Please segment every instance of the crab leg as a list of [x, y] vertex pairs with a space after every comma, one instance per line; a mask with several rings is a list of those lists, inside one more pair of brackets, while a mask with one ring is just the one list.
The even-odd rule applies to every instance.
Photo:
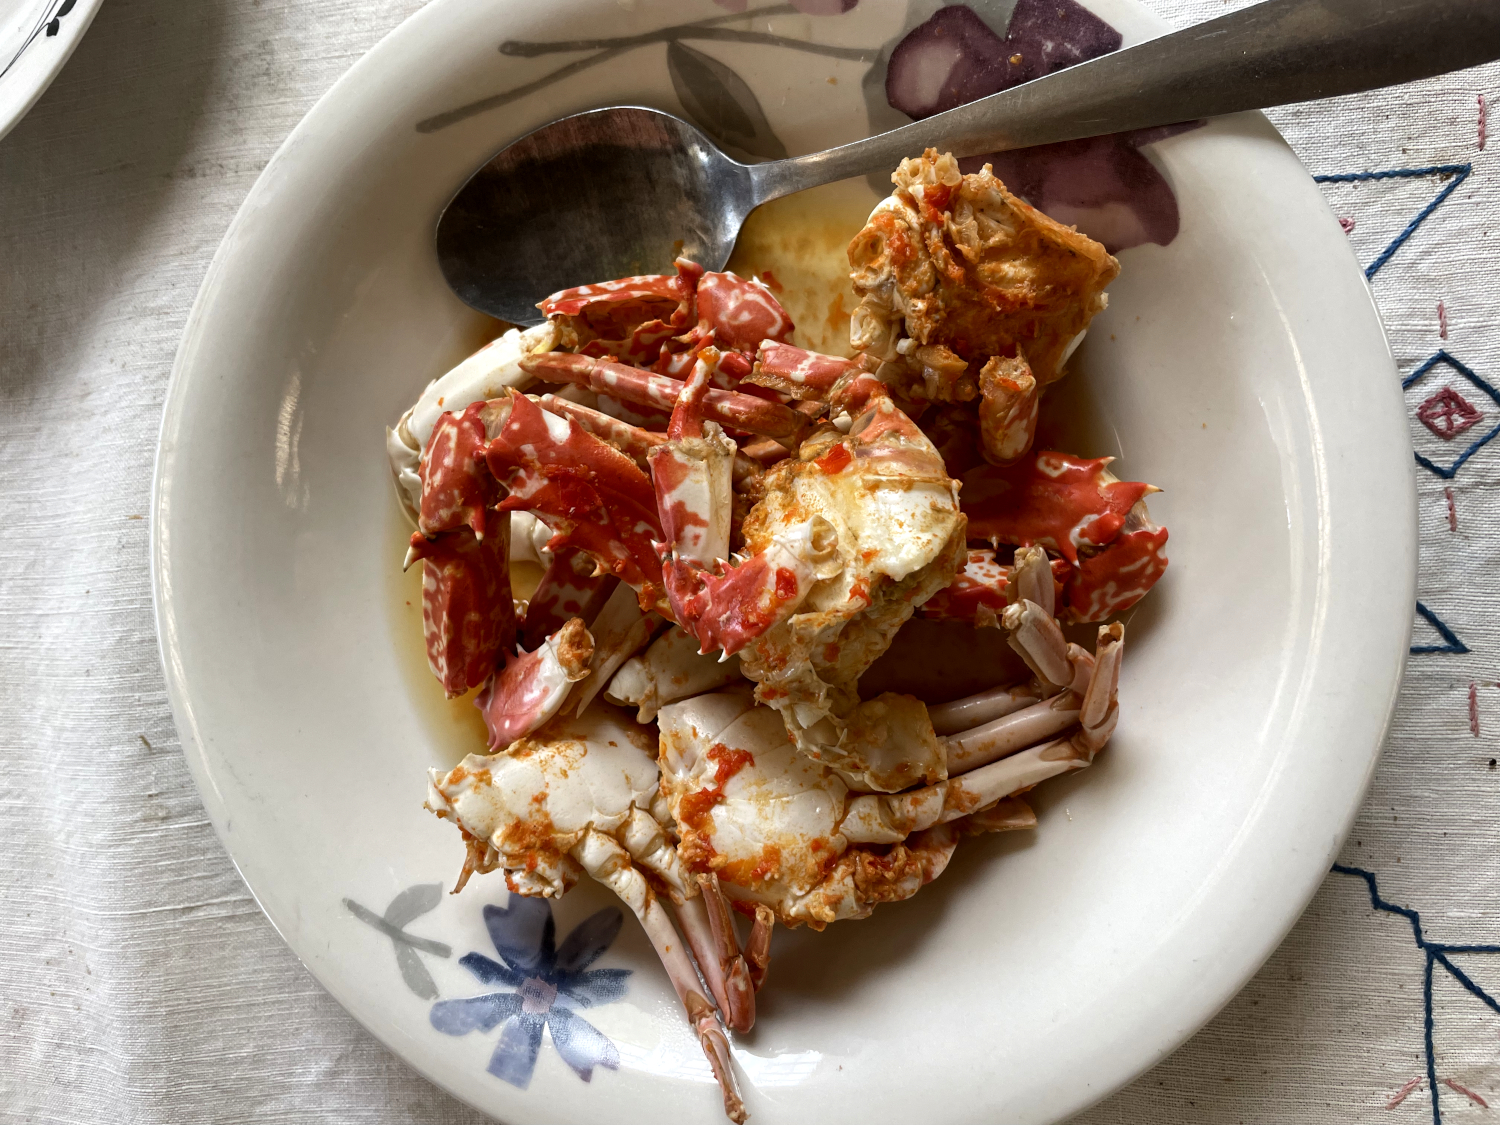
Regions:
[[638, 707], [637, 721], [644, 723], [652, 721], [660, 707], [680, 699], [714, 690], [742, 679], [739, 656], [733, 656], [725, 660], [700, 653], [698, 639], [675, 625], [656, 639], [646, 651], [624, 663], [606, 688], [606, 699]]
[[1083, 696], [1079, 715], [1080, 729], [1071, 737], [1033, 747], [949, 779], [941, 821], [952, 820], [1027, 789], [1048, 778], [1088, 766], [1112, 734], [1118, 715], [1116, 696], [1120, 664], [1123, 656], [1124, 626], [1118, 622], [1099, 629], [1093, 673]]
[[604, 833], [590, 829], [570, 853], [591, 876], [607, 886], [634, 911], [659, 957], [677, 993], [722, 1092], [726, 1117], [740, 1125], [747, 1116], [731, 1065], [727, 1036], [711, 1002], [700, 992], [697, 973], [670, 918], [643, 876], [631, 863], [626, 849]]
[[759, 991], [764, 983], [769, 969], [771, 936], [775, 921], [775, 913], [765, 904], [755, 904], [755, 919], [744, 952], [744, 956], [749, 965], [750, 979], [755, 990]]
[[[628, 402], [664, 410], [673, 410], [686, 385], [682, 381], [616, 362], [573, 353], [551, 352], [528, 356], [520, 365], [529, 374], [552, 383], [575, 383]], [[766, 437], [788, 440], [797, 438], [807, 427], [808, 417], [779, 403], [735, 391], [710, 388], [703, 399], [704, 416], [727, 427]]]
[[[747, 962], [741, 954], [728, 903], [720, 887], [717, 874], [709, 873], [696, 876], [701, 897], [706, 910], [714, 945], [712, 953], [724, 982], [726, 998], [722, 1005], [731, 1030], [746, 1032], [753, 1027], [755, 1016], [755, 988]], [[700, 964], [706, 959], [700, 954]]]
[[621, 582], [595, 618], [591, 630], [595, 645], [589, 661], [589, 677], [578, 690], [578, 703], [573, 713], [580, 715], [626, 660], [646, 646], [660, 620], [656, 615], [642, 610], [637, 597], [630, 587]]
[[521, 629], [520, 641], [524, 647], [533, 648], [575, 616], [589, 626], [617, 587], [618, 581], [613, 575], [598, 573], [594, 562], [586, 553], [575, 547], [561, 547], [553, 556], [527, 606]]
[[554, 394], [543, 394], [535, 400], [547, 411], [573, 420], [583, 429], [605, 440], [633, 459], [642, 470], [648, 470], [648, 456], [651, 450], [667, 441], [667, 436], [632, 425], [603, 412]]
[[[840, 830], [851, 843], [896, 843], [921, 830], [965, 816], [1053, 777], [1087, 767], [1112, 734], [1119, 710], [1115, 701], [1124, 635], [1123, 625], [1116, 623], [1099, 630], [1097, 655], [1080, 702], [1073, 690], [946, 741], [950, 776], [946, 781], [895, 794], [864, 794], [851, 800]], [[1080, 727], [1071, 737], [1035, 744], [1035, 739], [1059, 732], [1076, 723]]]
[[949, 777], [974, 769], [1016, 752], [1041, 740], [1053, 738], [1080, 720], [1078, 696], [1070, 691], [1066, 691], [944, 740], [943, 747]]
[[1033, 684], [1026, 683], [993, 689], [944, 704], [928, 707], [928, 714], [934, 730], [940, 736], [956, 735], [1010, 714], [1037, 701], [1038, 695]]
[[860, 370], [856, 361], [809, 351], [786, 343], [767, 340], [759, 346], [753, 372], [745, 380], [751, 384], [766, 387], [800, 400], [815, 399], [825, 402], [838, 381]]
[[732, 1031], [749, 1031], [754, 1021], [753, 995], [747, 1004], [726, 981], [726, 974], [739, 951], [736, 945], [732, 958], [724, 954], [717, 924], [713, 923], [705, 892], [699, 893], [703, 877], [690, 881], [672, 842], [668, 839], [659, 821], [642, 810], [635, 809], [626, 824], [620, 839], [634, 861], [654, 874], [665, 884], [676, 911], [680, 927], [691, 948], [700, 972]]
[[984, 365], [979, 376], [981, 399], [979, 414], [983, 454], [992, 464], [1003, 466], [1014, 463], [1030, 450], [1035, 433], [1040, 395], [1037, 382], [1026, 359], [1019, 351], [1015, 357], [994, 356]]

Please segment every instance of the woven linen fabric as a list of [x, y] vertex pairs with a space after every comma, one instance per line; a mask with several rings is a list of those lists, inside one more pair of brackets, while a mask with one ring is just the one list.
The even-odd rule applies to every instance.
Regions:
[[[107, 1], [74, 58], [33, 112], [0, 146], [0, 492], [7, 510], [0, 542], [0, 1123], [367, 1122], [477, 1123], [483, 1118], [421, 1079], [356, 1025], [301, 967], [261, 915], [210, 828], [182, 758], [164, 695], [151, 610], [146, 517], [156, 436], [173, 352], [214, 248], [262, 166], [311, 104], [362, 52], [421, 5], [415, 0]], [[1404, 377], [1418, 465], [1422, 546], [1414, 651], [1386, 756], [1339, 864], [1276, 954], [1235, 1000], [1175, 1055], [1080, 1118], [1091, 1125], [1468, 1121], [1500, 1101], [1500, 955], [1472, 948], [1500, 945], [1500, 767], [1500, 593], [1493, 579], [1500, 550], [1500, 442], [1487, 442], [1500, 420], [1500, 326], [1495, 247], [1500, 237], [1500, 154], [1485, 142], [1483, 97], [1500, 98], [1500, 66], [1271, 114], [1324, 187], [1370, 276]], [[1178, 26], [1223, 14], [1219, 0], [1155, 0]]]

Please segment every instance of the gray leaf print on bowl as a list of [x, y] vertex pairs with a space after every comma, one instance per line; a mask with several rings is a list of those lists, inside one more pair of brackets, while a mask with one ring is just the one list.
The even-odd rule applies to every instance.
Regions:
[[720, 143], [764, 159], [779, 159], [787, 156], [787, 150], [774, 133], [754, 93], [738, 74], [724, 63], [675, 39], [667, 45], [667, 63], [674, 90], [690, 118]]

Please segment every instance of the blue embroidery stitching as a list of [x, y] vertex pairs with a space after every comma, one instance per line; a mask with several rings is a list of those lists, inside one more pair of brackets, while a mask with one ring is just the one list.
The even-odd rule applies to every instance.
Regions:
[[1422, 209], [1365, 270], [1366, 279], [1372, 279], [1433, 212], [1438, 209], [1472, 172], [1473, 164], [1454, 164], [1367, 172], [1319, 175], [1313, 177], [1316, 183], [1348, 183], [1410, 178], [1434, 175], [1445, 175], [1454, 177], [1427, 206]]
[[[1500, 406], [1500, 391], [1446, 351], [1439, 350], [1402, 380], [1402, 390], [1407, 389], [1438, 365], [1446, 364]], [[1441, 467], [1422, 455], [1413, 453], [1417, 462], [1443, 479], [1452, 479], [1463, 464], [1500, 433], [1500, 425], [1497, 425], [1469, 445], [1449, 467]]]
[[1415, 607], [1418, 614], [1436, 629], [1445, 642], [1441, 645], [1413, 645], [1409, 650], [1411, 654], [1431, 654], [1436, 653], [1467, 654], [1471, 651], [1441, 619], [1421, 602], [1417, 602]]
[[1434, 1125], [1442, 1125], [1433, 1039], [1434, 1024], [1432, 983], [1434, 962], [1443, 966], [1457, 982], [1499, 1014], [1500, 1004], [1449, 959], [1448, 954], [1469, 953], [1500, 953], [1500, 945], [1462, 945], [1431, 942], [1424, 937], [1419, 913], [1409, 908], [1394, 905], [1380, 897], [1375, 875], [1367, 870], [1334, 863], [1332, 871], [1363, 879], [1367, 885], [1373, 909], [1406, 918], [1411, 923], [1415, 943], [1426, 955], [1424, 971], [1424, 1042], [1428, 1083], [1430, 1091]]

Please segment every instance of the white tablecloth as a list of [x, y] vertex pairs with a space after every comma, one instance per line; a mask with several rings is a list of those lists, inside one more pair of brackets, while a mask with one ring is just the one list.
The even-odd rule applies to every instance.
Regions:
[[[416, 0], [108, 0], [74, 58], [35, 110], [0, 146], [0, 490], [8, 515], [0, 529], [0, 1122], [479, 1122], [479, 1117], [411, 1072], [357, 1026], [304, 971], [260, 914], [211, 830], [186, 771], [164, 696], [149, 598], [146, 513], [155, 440], [171, 360], [189, 307], [216, 244], [261, 167], [318, 95], [367, 48], [421, 4]], [[1500, 955], [1445, 947], [1500, 945], [1500, 767], [1500, 593], [1498, 589], [1500, 442], [1482, 445], [1449, 476], [1450, 466], [1500, 422], [1500, 322], [1495, 249], [1500, 240], [1500, 153], [1482, 144], [1480, 96], [1500, 97], [1500, 67], [1273, 114], [1314, 174], [1401, 173], [1325, 185], [1363, 260], [1371, 263], [1451, 186], [1372, 278], [1403, 373], [1423, 372], [1407, 392], [1418, 453], [1423, 541], [1416, 646], [1406, 684], [1387, 754], [1341, 862], [1278, 952], [1239, 997], [1174, 1056], [1082, 1117], [1089, 1123], [1422, 1122], [1434, 1119], [1430, 1074], [1436, 1074], [1442, 1120], [1478, 1118], [1500, 1093]], [[1224, 12], [1221, 0], [1155, 0], [1180, 25]]]

